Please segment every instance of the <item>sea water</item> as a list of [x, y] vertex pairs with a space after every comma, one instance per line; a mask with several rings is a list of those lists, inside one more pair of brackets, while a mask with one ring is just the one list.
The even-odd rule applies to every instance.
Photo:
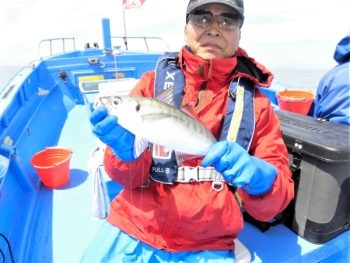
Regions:
[[0, 92], [4, 87], [12, 78], [14, 78], [17, 73], [18, 72], [24, 67], [22, 66], [0, 66]]
[[332, 68], [326, 69], [292, 69], [282, 68], [284, 69], [278, 68], [280, 69], [269, 69], [274, 74], [274, 78], [273, 83], [282, 84], [280, 85], [286, 86], [287, 89], [296, 89], [301, 90], [310, 91], [315, 95], [320, 79]]
[[[275, 69], [269, 69], [274, 74], [274, 78], [273, 82], [284, 86], [288, 89], [298, 89], [303, 90], [310, 91], [315, 94], [320, 80], [323, 76], [329, 69], [296, 69], [279, 68]], [[23, 66], [0, 66], [0, 90], [9, 82]]]

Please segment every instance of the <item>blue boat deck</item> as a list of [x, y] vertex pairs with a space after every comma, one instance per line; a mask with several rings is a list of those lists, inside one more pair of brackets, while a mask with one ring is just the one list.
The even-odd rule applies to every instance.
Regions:
[[264, 233], [245, 221], [244, 230], [239, 234], [238, 239], [249, 249], [251, 256], [251, 262], [258, 263], [266, 262], [271, 263], [293, 263], [297, 262], [314, 263], [322, 262], [323, 263], [332, 263], [337, 262], [342, 263], [349, 262], [350, 256], [350, 231], [345, 232], [334, 239], [325, 244], [319, 245], [313, 244], [298, 236], [284, 225], [279, 225], [271, 228], [266, 232]]
[[[70, 165], [70, 180], [68, 184], [62, 188], [53, 190], [42, 186], [37, 194], [29, 194], [23, 198], [23, 200], [36, 198], [35, 206], [28, 208], [30, 211], [21, 210], [22, 215], [18, 215], [19, 218], [27, 218], [27, 212], [32, 214], [32, 220], [28, 223], [31, 225], [26, 227], [29, 231], [26, 242], [21, 242], [27, 248], [20, 248], [21, 253], [20, 258], [16, 258], [16, 262], [78, 262], [85, 249], [93, 237], [102, 220], [92, 220], [91, 206], [92, 202], [92, 186], [90, 177], [88, 176], [87, 167], [89, 157], [89, 153], [92, 147], [96, 146], [96, 141], [92, 134], [86, 113], [85, 106], [78, 105], [69, 112], [66, 122], [62, 130], [58, 145], [59, 146], [72, 149], [73, 153]], [[31, 199], [28, 203], [34, 203]]]

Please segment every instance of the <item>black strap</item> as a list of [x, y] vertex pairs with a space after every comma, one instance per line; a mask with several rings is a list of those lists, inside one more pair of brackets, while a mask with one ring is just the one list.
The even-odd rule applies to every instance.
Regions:
[[243, 217], [244, 221], [251, 223], [253, 225], [258, 228], [263, 232], [265, 232], [271, 228], [269, 227], [275, 226], [280, 224], [284, 224], [288, 226], [291, 226], [293, 217], [294, 215], [294, 209], [295, 205], [294, 204], [294, 200], [292, 200], [285, 209], [285, 210], [276, 216], [275, 220], [271, 222], [266, 222], [260, 221], [254, 218], [249, 214], [245, 211], [244, 213], [243, 211]]

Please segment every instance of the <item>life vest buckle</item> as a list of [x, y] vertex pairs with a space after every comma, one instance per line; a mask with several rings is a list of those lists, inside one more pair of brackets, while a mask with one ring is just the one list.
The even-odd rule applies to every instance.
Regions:
[[191, 167], [185, 166], [184, 169], [184, 182], [188, 182], [199, 181], [198, 174], [199, 166], [195, 167]]

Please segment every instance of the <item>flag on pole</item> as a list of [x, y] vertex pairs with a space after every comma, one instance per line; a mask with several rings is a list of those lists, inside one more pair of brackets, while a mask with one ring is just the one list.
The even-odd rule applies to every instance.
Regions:
[[124, 10], [136, 8], [138, 8], [138, 9], [142, 7], [142, 6], [146, 0], [123, 0], [123, 4]]

